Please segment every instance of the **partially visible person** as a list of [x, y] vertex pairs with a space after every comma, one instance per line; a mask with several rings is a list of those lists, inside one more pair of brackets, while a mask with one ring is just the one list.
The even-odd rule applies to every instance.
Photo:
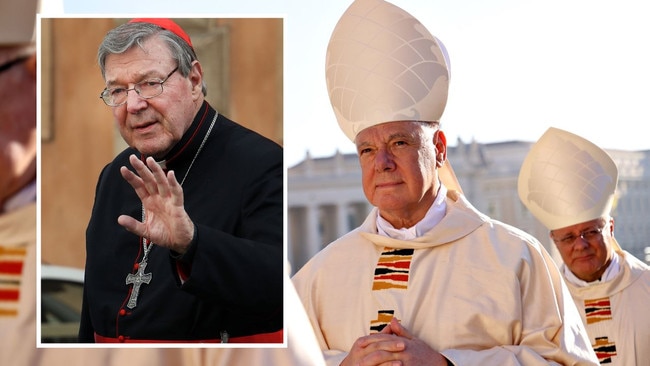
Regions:
[[522, 231], [492, 219], [477, 211], [464, 197], [446, 160], [446, 138], [439, 124], [447, 99], [449, 76], [449, 62], [444, 47], [418, 20], [403, 10], [382, 0], [356, 0], [344, 13], [333, 32], [327, 52], [326, 75], [330, 99], [341, 130], [356, 144], [362, 173], [362, 187], [367, 198], [375, 207], [362, 225], [324, 248], [292, 278], [310, 318], [328, 365], [527, 365], [596, 365], [597, 361], [575, 306], [551, 257], [537, 240]]
[[99, 95], [112, 114], [122, 137], [129, 146], [104, 168], [98, 179], [94, 204], [87, 230], [84, 299], [79, 337], [81, 342], [102, 342], [283, 343], [283, 152], [278, 144], [232, 121], [211, 107], [205, 99], [207, 88], [191, 39], [181, 27], [170, 19], [134, 19], [109, 31], [99, 47], [98, 61], [106, 87]]
[[650, 362], [650, 267], [621, 248], [614, 236], [615, 220], [610, 214], [617, 195], [618, 168], [608, 153], [582, 137], [561, 129], [549, 128], [532, 147], [521, 168], [518, 183], [518, 191], [521, 202], [550, 230], [549, 234], [562, 258], [561, 270], [576, 304], [579, 309], [593, 348], [601, 364], [614, 365], [644, 365]]
[[32, 364], [37, 358], [36, 349], [36, 162], [37, 141], [36, 120], [36, 50], [33, 38], [37, 1], [20, 1], [0, 0], [0, 7], [0, 365]]
[[325, 366], [325, 362], [309, 319], [292, 283], [287, 275], [285, 281], [285, 294], [287, 347], [245, 348], [191, 348], [183, 349], [185, 366], [234, 366], [243, 365], [266, 366]]
[[158, 365], [178, 366], [181, 361], [178, 350], [150, 349], [63, 349], [37, 348], [36, 285], [37, 281], [36, 230], [36, 156], [38, 143], [36, 125], [36, 48], [34, 42], [34, 30], [37, 6], [37, 0], [14, 1], [10, 0], [0, 0], [0, 366], [81, 366], [85, 365], [110, 366], [148, 362]]

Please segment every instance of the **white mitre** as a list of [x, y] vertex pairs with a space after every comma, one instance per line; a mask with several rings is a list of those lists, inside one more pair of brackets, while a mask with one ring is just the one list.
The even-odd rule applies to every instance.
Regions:
[[417, 19], [397, 6], [381, 0], [355, 0], [337, 22], [328, 45], [326, 63], [326, 79], [330, 100], [340, 127], [348, 138], [353, 141], [358, 133], [365, 128], [386, 122], [412, 120], [434, 122], [439, 121], [446, 105], [449, 81], [448, 61], [444, 47]]
[[[409, 13], [394, 5], [382, 0], [355, 0], [340, 18], [330, 38], [326, 59], [326, 79], [329, 97], [339, 125], [346, 136], [353, 142], [359, 132], [366, 128], [386, 122], [407, 121], [439, 122], [446, 106], [450, 76], [448, 56], [443, 44], [427, 30], [425, 26]], [[450, 189], [462, 191], [448, 161], [439, 171], [442, 182]]]
[[518, 180], [518, 194], [523, 203], [550, 231], [593, 220], [609, 214], [614, 201], [618, 177], [618, 170], [614, 162], [606, 152], [586, 139], [566, 131], [550, 127], [533, 146], [522, 164]]
[[0, 0], [0, 46], [6, 46], [26, 44], [34, 41], [34, 35], [37, 9], [38, 5], [38, 0]]

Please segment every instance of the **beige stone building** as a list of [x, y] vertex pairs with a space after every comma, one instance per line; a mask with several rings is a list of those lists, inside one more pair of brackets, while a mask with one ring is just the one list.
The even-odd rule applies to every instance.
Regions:
[[[295, 272], [314, 254], [336, 238], [360, 225], [372, 207], [368, 204], [361, 187], [361, 174], [356, 154], [337, 154], [333, 156], [313, 158], [308, 154], [303, 161], [288, 169], [288, 256]], [[476, 142], [468, 143], [457, 141], [455, 146], [449, 146], [448, 155], [465, 195], [476, 208], [494, 218], [522, 229], [537, 237], [559, 263], [560, 258], [549, 238], [547, 229], [531, 214], [519, 200], [517, 192], [517, 181], [520, 167], [533, 142], [512, 141], [484, 144]], [[614, 211], [616, 237], [621, 245], [635, 256], [650, 263], [650, 244], [646, 238], [650, 237], [650, 226], [647, 218], [650, 214], [650, 151], [633, 151], [607, 150], [619, 167], [618, 203]]]

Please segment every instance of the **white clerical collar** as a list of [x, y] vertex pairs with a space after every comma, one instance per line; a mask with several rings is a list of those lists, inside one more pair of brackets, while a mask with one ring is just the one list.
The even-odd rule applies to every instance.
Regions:
[[596, 285], [602, 283], [607, 282], [615, 278], [620, 271], [620, 260], [619, 255], [615, 252], [613, 252], [612, 260], [603, 274], [600, 279], [591, 282], [587, 282], [579, 278], [569, 270], [568, 266], [564, 265], [564, 274], [567, 281], [579, 287], [586, 287]]
[[33, 181], [13, 196], [7, 200], [2, 208], [2, 212], [9, 212], [20, 208], [32, 203], [36, 201], [36, 196], [37, 192], [36, 185], [36, 181]]
[[394, 239], [407, 240], [411, 240], [416, 238], [431, 230], [436, 225], [440, 222], [445, 215], [446, 211], [446, 203], [445, 199], [447, 194], [447, 190], [445, 186], [441, 184], [440, 185], [436, 198], [423, 219], [410, 228], [395, 229], [388, 221], [381, 217], [379, 210], [377, 212], [377, 229], [379, 234], [390, 237]]

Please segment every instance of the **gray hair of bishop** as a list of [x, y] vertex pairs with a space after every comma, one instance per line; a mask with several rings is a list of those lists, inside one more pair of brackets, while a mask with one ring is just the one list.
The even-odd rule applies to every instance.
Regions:
[[[173, 58], [176, 60], [180, 72], [185, 78], [189, 75], [193, 61], [198, 60], [192, 47], [181, 38], [172, 32], [164, 29], [154, 24], [142, 22], [124, 23], [123, 24], [109, 31], [106, 35], [98, 49], [98, 61], [102, 75], [105, 79], [105, 65], [107, 56], [111, 54], [120, 54], [125, 52], [135, 46], [141, 47], [146, 40], [153, 36], [157, 36], [166, 43]], [[207, 86], [203, 80], [202, 89], [204, 96], [207, 95]]]

